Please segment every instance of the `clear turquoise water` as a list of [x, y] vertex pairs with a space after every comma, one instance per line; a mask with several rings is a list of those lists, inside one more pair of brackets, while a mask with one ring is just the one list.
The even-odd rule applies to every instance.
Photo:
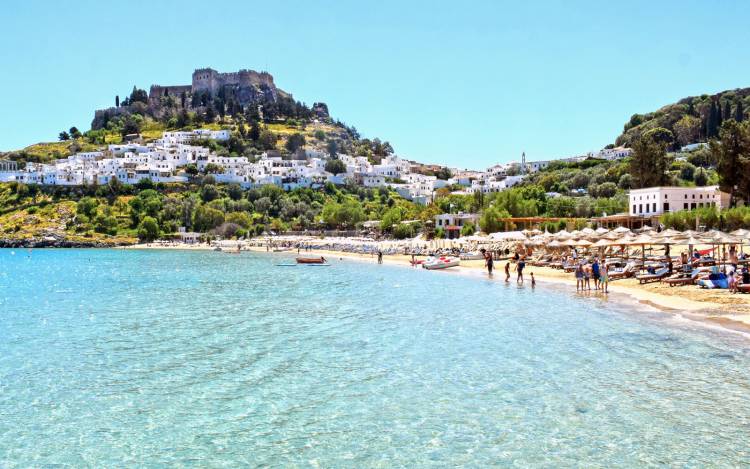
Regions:
[[453, 466], [582, 467], [736, 467], [750, 464], [750, 353], [747, 340], [630, 306], [579, 296], [559, 288], [522, 288], [454, 274], [338, 261], [331, 267], [276, 267], [281, 255], [198, 252], [75, 250], [0, 251], [0, 467], [57, 466], [136, 467], [179, 466], [222, 467], [254, 466], [387, 467]]

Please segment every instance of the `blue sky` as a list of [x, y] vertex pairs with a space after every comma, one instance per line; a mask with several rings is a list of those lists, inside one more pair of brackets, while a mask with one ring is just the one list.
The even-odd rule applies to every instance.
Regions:
[[95, 109], [112, 105], [115, 94], [126, 95], [134, 84], [146, 89], [152, 84], [189, 84], [193, 69], [208, 66], [224, 72], [245, 68], [271, 71], [278, 85], [306, 103], [325, 100], [334, 116], [357, 128], [362, 135], [390, 141], [399, 154], [421, 161], [480, 168], [495, 162], [517, 159], [524, 150], [529, 160], [566, 156], [597, 149], [614, 140], [632, 113], [651, 111], [685, 96], [750, 86], [750, 30], [744, 2], [639, 1], [615, 2], [590, 1], [477, 2], [403, 1], [355, 2], [298, 1], [262, 2], [224, 0], [220, 2], [150, 1], [67, 2], [49, 1], [7, 2], [0, 17], [0, 64], [0, 149], [8, 150], [55, 138], [58, 132], [73, 125], [88, 130]]

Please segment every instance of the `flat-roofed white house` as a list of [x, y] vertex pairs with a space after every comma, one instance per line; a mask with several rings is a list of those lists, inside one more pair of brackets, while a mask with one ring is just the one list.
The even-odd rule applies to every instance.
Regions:
[[654, 187], [631, 190], [629, 194], [629, 215], [634, 216], [656, 216], [666, 213], [705, 207], [716, 207], [720, 209], [729, 207], [730, 201], [730, 195], [719, 190], [717, 185], [701, 187]]
[[471, 223], [478, 227], [479, 221], [479, 215], [474, 213], [465, 213], [461, 212], [456, 214], [448, 213], [435, 216], [435, 228], [442, 228], [445, 232], [447, 239], [454, 239], [460, 237], [462, 228], [466, 223]]

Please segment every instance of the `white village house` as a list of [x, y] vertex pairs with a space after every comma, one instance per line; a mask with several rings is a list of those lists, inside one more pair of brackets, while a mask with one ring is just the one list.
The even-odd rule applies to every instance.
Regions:
[[435, 228], [442, 228], [445, 232], [447, 239], [455, 239], [461, 237], [461, 230], [467, 223], [471, 223], [477, 228], [479, 223], [479, 215], [474, 213], [468, 213], [460, 212], [455, 214], [451, 213], [448, 213], [435, 216]]
[[634, 216], [654, 217], [666, 213], [705, 207], [714, 207], [721, 209], [729, 207], [730, 201], [730, 195], [719, 190], [718, 185], [702, 187], [654, 187], [631, 190], [629, 194], [629, 215]]

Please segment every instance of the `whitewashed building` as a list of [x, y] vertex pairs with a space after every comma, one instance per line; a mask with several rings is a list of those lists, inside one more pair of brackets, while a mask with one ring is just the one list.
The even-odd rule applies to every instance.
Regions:
[[715, 207], [719, 209], [727, 208], [730, 203], [730, 195], [719, 190], [718, 185], [702, 187], [654, 187], [631, 190], [629, 194], [629, 215], [634, 216], [656, 216], [666, 213], [706, 207]]

